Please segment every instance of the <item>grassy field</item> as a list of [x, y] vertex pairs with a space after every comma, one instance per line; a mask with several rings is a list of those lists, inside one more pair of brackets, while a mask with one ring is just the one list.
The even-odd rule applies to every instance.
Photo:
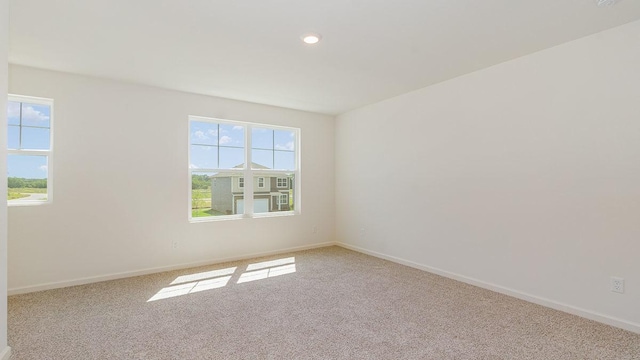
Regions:
[[34, 193], [42, 194], [46, 194], [48, 189], [44, 188], [9, 188], [8, 191], [8, 200], [11, 200], [23, 198], [30, 196], [27, 194], [36, 194]]
[[211, 207], [211, 192], [210, 188], [208, 189], [198, 189], [192, 190], [192, 209], [202, 209]]
[[209, 188], [207, 189], [196, 189], [192, 190], [192, 217], [200, 217], [217, 216], [216, 212], [211, 209], [211, 189]]
[[45, 188], [9, 188], [8, 190], [9, 192], [24, 193], [40, 193], [42, 194], [47, 193], [47, 189]]
[[204, 208], [206, 209], [193, 209], [192, 212], [192, 217], [205, 217], [214, 216], [227, 215], [223, 213], [209, 208]]
[[27, 197], [29, 196], [28, 194], [24, 194], [13, 192], [9, 191], [11, 192], [8, 192], [8, 200], [20, 199], [21, 198]]

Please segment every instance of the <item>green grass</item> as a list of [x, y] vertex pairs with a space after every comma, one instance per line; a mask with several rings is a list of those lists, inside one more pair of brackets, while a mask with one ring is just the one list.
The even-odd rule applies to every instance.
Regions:
[[[206, 210], [211, 208], [211, 189], [210, 188], [206, 189], [196, 189], [192, 190], [192, 209], [199, 209]], [[199, 215], [202, 216], [212, 216], [210, 215]]]
[[27, 194], [25, 194], [13, 192], [8, 192], [8, 200], [13, 200], [22, 198], [30, 196]]
[[216, 216], [227, 215], [223, 213], [209, 208], [207, 209], [192, 209], [192, 217], [203, 217]]
[[38, 193], [42, 194], [47, 193], [47, 189], [45, 188], [9, 188], [8, 190], [9, 192], [22, 193]]
[[44, 188], [8, 188], [8, 200], [13, 200], [28, 197], [29, 195], [27, 194], [46, 194], [48, 189]]

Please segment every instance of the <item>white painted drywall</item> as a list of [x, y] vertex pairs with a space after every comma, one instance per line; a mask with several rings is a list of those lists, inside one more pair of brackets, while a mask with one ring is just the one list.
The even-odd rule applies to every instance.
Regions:
[[[640, 327], [640, 24], [635, 22], [340, 115], [336, 123], [336, 240], [353, 246], [530, 295], [628, 323], [627, 328]], [[610, 292], [609, 277], [615, 275], [626, 279], [626, 291], [623, 295]]]
[[5, 205], [7, 200], [7, 179], [5, 175], [7, 172], [6, 166], [7, 130], [7, 118], [6, 107], [8, 83], [8, 67], [9, 27], [8, 0], [0, 0], [0, 359], [8, 359], [10, 355], [10, 350], [7, 345], [7, 210]]
[[[10, 66], [10, 93], [50, 98], [55, 100], [54, 149], [54, 199], [51, 205], [9, 208], [9, 292], [39, 289], [38, 285], [76, 280], [186, 264], [208, 262], [317, 244], [334, 240], [334, 117], [267, 106], [171, 91], [155, 88], [18, 66]], [[187, 218], [188, 175], [187, 171], [188, 115], [195, 115], [296, 127], [301, 128], [302, 184], [302, 215], [199, 223], [189, 223]], [[173, 240], [180, 242], [178, 249], [172, 249]], [[312, 233], [313, 226], [318, 226], [318, 233]]]

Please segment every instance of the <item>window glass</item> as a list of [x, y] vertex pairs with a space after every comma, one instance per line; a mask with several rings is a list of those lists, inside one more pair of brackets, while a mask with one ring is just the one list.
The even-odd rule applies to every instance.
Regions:
[[[294, 188], [297, 169], [296, 140], [297, 129], [270, 128], [266, 126], [256, 126], [249, 123], [230, 122], [219, 120], [198, 118], [190, 121], [190, 138], [189, 169], [192, 185], [191, 194], [191, 219], [214, 218], [223, 218], [227, 215], [246, 215], [294, 211], [295, 192]], [[252, 196], [252, 204], [247, 204], [245, 200], [247, 196]], [[245, 176], [249, 174], [252, 182], [246, 183]], [[251, 159], [251, 166], [246, 166], [247, 157]], [[249, 139], [245, 135], [248, 130], [252, 134]]]
[[244, 179], [227, 173], [206, 172], [192, 171], [191, 207], [192, 217], [197, 218], [238, 214], [238, 202], [239, 196], [242, 192], [236, 184], [241, 184]]
[[191, 144], [208, 145], [218, 145], [218, 125], [211, 123], [195, 121], [191, 121], [191, 127], [190, 136]]
[[[295, 175], [291, 173], [289, 174], [274, 174], [274, 176], [265, 178], [266, 187], [263, 189], [258, 188], [254, 189], [254, 213], [272, 213], [295, 210], [294, 203], [295, 194], [294, 193]], [[257, 184], [260, 182], [260, 178], [256, 176], [255, 183]]]
[[19, 149], [20, 147], [20, 126], [15, 126], [9, 125], [8, 128], [8, 149]]
[[195, 169], [214, 169], [218, 168], [218, 147], [214, 146], [191, 145], [191, 157], [190, 168]]
[[47, 128], [40, 128], [23, 126], [21, 132], [21, 149], [27, 149], [48, 150], [50, 147], [50, 130]]
[[47, 185], [48, 179], [48, 160], [47, 156], [20, 155], [12, 154], [7, 155], [8, 185], [8, 197], [9, 203], [20, 201], [27, 201], [42, 202], [47, 201], [48, 197]]
[[20, 109], [21, 105], [20, 102], [10, 101], [8, 103], [8, 112], [7, 116], [9, 125], [20, 125]]
[[52, 100], [10, 95], [7, 110], [8, 127], [7, 132], [7, 145], [8, 155], [7, 159], [8, 181], [8, 205], [36, 204], [51, 201], [51, 189], [50, 185], [52, 144]]

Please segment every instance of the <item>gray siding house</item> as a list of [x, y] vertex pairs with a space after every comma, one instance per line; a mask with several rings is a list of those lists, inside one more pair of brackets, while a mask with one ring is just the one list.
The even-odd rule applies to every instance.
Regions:
[[[253, 182], [254, 206], [254, 213], [269, 212], [289, 211], [294, 209], [293, 199], [294, 195], [294, 179], [293, 175], [285, 175], [281, 173], [274, 173], [264, 172], [258, 176], [254, 176]], [[221, 174], [212, 177], [211, 196], [211, 209], [223, 214], [242, 214], [244, 211], [244, 187], [246, 179], [238, 175]], [[253, 164], [253, 168], [264, 169], [269, 169], [258, 164]], [[242, 168], [243, 164], [234, 167], [237, 168]]]

